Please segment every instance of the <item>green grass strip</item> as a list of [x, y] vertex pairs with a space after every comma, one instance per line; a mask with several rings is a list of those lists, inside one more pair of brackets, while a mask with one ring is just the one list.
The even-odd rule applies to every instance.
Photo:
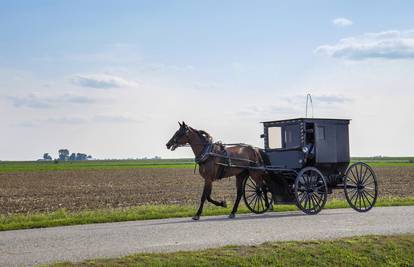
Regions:
[[[118, 209], [107, 209], [73, 212], [69, 212], [63, 209], [54, 212], [46, 213], [24, 214], [0, 215], [0, 231], [35, 228], [53, 227], [58, 226], [100, 223], [138, 220], [161, 219], [166, 218], [189, 217], [194, 215], [197, 205], [143, 205], [134, 207]], [[414, 197], [408, 198], [379, 198], [376, 205], [377, 207], [386, 206], [404, 206], [414, 205]], [[203, 216], [220, 215], [226, 215], [230, 213], [231, 209], [231, 205], [227, 208], [223, 208], [209, 205], [204, 209]], [[345, 200], [329, 200], [325, 207], [329, 209], [338, 208], [345, 208], [350, 207]], [[273, 210], [278, 212], [285, 211], [293, 211], [297, 210], [296, 205], [275, 205]], [[250, 212], [244, 205], [240, 205], [238, 214]]]
[[194, 163], [185, 159], [182, 161], [158, 160], [151, 160], [146, 161], [142, 160], [131, 161], [133, 160], [106, 161], [102, 160], [103, 161], [62, 161], [57, 163], [51, 162], [0, 162], [0, 173], [8, 173], [31, 172], [59, 171], [91, 170], [112, 170], [123, 169], [146, 168], [194, 168]]
[[[162, 159], [160, 160], [102, 160], [80, 161], [60, 161], [56, 163], [52, 161], [34, 161], [16, 162], [8, 161], [0, 162], [0, 173], [36, 172], [50, 171], [81, 170], [108, 170], [143, 168], [194, 168], [194, 159]], [[379, 159], [365, 158], [361, 158], [357, 160], [353, 158], [351, 163], [358, 161], [363, 161], [373, 167], [414, 167], [414, 163], [412, 159], [395, 158]]]
[[110, 267], [131, 266], [253, 266], [358, 266], [414, 266], [414, 235], [404, 235], [382, 236], [378, 235], [336, 239], [337, 240], [311, 241], [268, 242], [257, 246], [231, 246], [197, 251], [166, 253], [142, 253], [114, 259], [98, 259], [85, 261], [81, 263], [59, 263], [51, 266], [61, 267], [112, 266]]

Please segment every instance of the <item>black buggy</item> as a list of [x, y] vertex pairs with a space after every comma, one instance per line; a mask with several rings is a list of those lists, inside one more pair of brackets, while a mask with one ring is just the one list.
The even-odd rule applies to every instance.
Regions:
[[350, 165], [349, 140], [348, 128], [349, 120], [341, 119], [298, 118], [294, 119], [263, 122], [264, 134], [260, 137], [264, 138], [264, 150], [262, 150], [262, 156], [265, 162], [264, 170], [266, 174], [263, 184], [257, 185], [253, 179], [248, 177], [244, 180], [243, 189], [243, 197], [246, 205], [253, 213], [264, 213], [274, 204], [295, 204], [299, 209], [308, 214], [316, 214], [321, 211], [327, 200], [327, 195], [332, 193], [332, 189], [343, 189], [347, 200], [350, 206], [357, 211], [362, 212], [369, 211], [375, 204], [378, 194], [378, 187], [375, 173], [367, 164], [360, 162]]

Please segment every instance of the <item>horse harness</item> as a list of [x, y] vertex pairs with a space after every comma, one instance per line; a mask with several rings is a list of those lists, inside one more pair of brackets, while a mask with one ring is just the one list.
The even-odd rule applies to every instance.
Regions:
[[[220, 142], [215, 142], [209, 141], [204, 144], [204, 147], [200, 155], [195, 157], [195, 163], [194, 172], [195, 174], [197, 164], [201, 165], [208, 161], [211, 157], [220, 158], [224, 160], [215, 164], [219, 165], [217, 176], [217, 180], [223, 178], [225, 173], [226, 168], [231, 168], [240, 167], [232, 163], [232, 160], [240, 161], [251, 164], [256, 166], [257, 162], [247, 159], [231, 157], [226, 149], [226, 145], [245, 145], [243, 144], [224, 144]], [[218, 147], [218, 151], [214, 149]]]

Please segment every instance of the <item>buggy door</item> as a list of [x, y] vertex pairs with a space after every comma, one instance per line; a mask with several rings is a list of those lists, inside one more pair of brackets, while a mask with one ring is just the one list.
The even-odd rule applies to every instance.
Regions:
[[333, 163], [337, 162], [337, 150], [336, 133], [336, 129], [335, 125], [317, 123], [315, 129], [316, 161], [318, 163]]

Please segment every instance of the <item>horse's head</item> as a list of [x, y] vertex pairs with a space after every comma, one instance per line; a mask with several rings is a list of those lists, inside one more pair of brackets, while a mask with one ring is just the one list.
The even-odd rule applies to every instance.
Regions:
[[171, 149], [171, 151], [174, 151], [177, 147], [186, 145], [189, 141], [188, 136], [189, 130], [190, 132], [190, 127], [188, 126], [183, 122], [178, 124], [180, 125], [180, 127], [175, 133], [166, 145], [167, 149]]

